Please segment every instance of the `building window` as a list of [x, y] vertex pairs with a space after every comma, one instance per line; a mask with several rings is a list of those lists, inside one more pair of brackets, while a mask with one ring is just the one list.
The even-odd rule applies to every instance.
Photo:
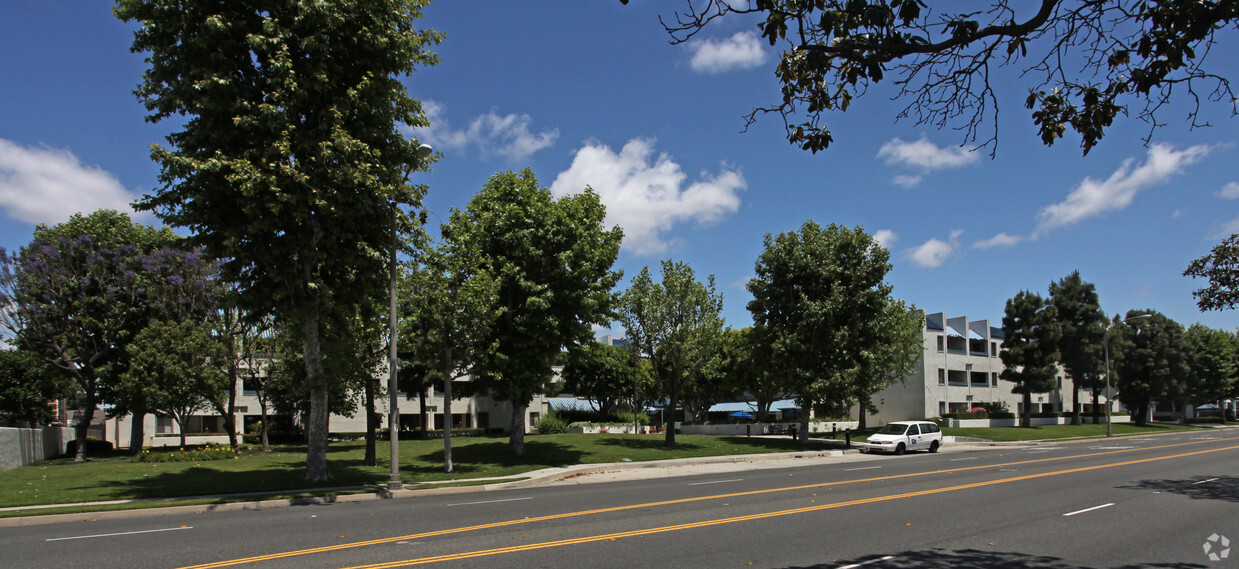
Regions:
[[993, 387], [997, 387], [998, 383], [999, 376], [998, 372], [991, 372], [991, 386]]
[[944, 369], [938, 367], [938, 385], [946, 385], [946, 374]]
[[940, 416], [946, 413], [947, 411], [947, 406], [945, 401], [939, 401], [938, 403], [939, 415]]
[[1058, 389], [1062, 389], [1063, 385], [1063, 377], [1058, 375], [1057, 380], [1057, 387]]
[[941, 334], [936, 337], [937, 341], [937, 352], [944, 352], [944, 338]]

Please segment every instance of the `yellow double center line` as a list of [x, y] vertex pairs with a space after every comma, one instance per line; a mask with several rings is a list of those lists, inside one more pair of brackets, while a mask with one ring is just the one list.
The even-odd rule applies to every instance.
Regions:
[[[180, 569], [211, 569], [305, 555], [323, 553], [410, 540], [553, 520], [669, 505], [841, 485], [1030, 464], [1201, 444], [1217, 441], [1196, 441], [1141, 449], [1124, 449], [1084, 455], [1076, 455], [897, 475], [715, 495], [645, 503], [511, 520], [464, 527], [264, 555], [184, 567]], [[1021, 476], [916, 492], [905, 493], [759, 514], [609, 534], [480, 551], [354, 567], [349, 569], [382, 569], [510, 553], [602, 541], [777, 517], [849, 506], [949, 492], [1045, 477], [1172, 459], [1236, 449], [1239, 445], [1222, 448], [1094, 466]]]

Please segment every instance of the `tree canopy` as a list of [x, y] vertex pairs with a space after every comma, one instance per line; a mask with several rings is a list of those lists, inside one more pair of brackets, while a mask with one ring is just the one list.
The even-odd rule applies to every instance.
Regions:
[[655, 283], [647, 266], [634, 278], [622, 298], [619, 319], [625, 328], [628, 341], [648, 357], [661, 397], [665, 397], [665, 448], [676, 448], [675, 428], [682, 391], [691, 378], [716, 357], [723, 334], [722, 295], [715, 291], [714, 276], [710, 275], [704, 283], [698, 281], [693, 270], [686, 263], [664, 260], [661, 264], [661, 280]]
[[83, 414], [76, 426], [76, 460], [85, 461], [86, 431], [98, 404], [103, 402], [127, 364], [123, 347], [141, 330], [149, 318], [143, 299], [141, 256], [177, 239], [171, 232], [132, 223], [127, 215], [111, 210], [99, 210], [88, 215], [74, 214], [68, 221], [54, 226], [37, 225], [31, 242], [16, 255], [0, 252], [0, 317], [16, 343], [71, 378], [82, 395]]
[[[754, 298], [747, 304], [757, 326], [762, 327], [770, 334], [774, 358], [779, 360], [791, 388], [802, 400], [801, 441], [807, 441], [809, 410], [815, 402], [840, 407], [855, 397], [854, 381], [861, 365], [876, 364], [881, 358], [872, 358], [866, 364], [862, 355], [876, 347], [872, 331], [890, 305], [892, 288], [885, 280], [890, 268], [889, 253], [860, 227], [849, 228], [833, 224], [823, 227], [810, 219], [799, 230], [765, 236], [763, 250], [756, 263], [756, 275], [747, 285]], [[886, 371], [871, 367], [864, 372], [865, 377], [884, 376]]]
[[1200, 311], [1233, 309], [1239, 302], [1239, 234], [1232, 234], [1212, 249], [1210, 253], [1191, 262], [1183, 274], [1194, 278], [1206, 278], [1209, 282], [1208, 286], [1193, 292]]
[[1083, 281], [1077, 270], [1058, 281], [1051, 283], [1049, 289], [1049, 303], [1054, 306], [1057, 324], [1060, 332], [1058, 344], [1059, 360], [1073, 381], [1072, 413], [1073, 423], [1078, 423], [1080, 406], [1078, 396], [1081, 387], [1091, 388], [1094, 396], [1094, 415], [1098, 412], [1097, 399], [1103, 383], [1104, 364], [1103, 345], [1105, 334], [1106, 318], [1100, 307], [1098, 294], [1093, 284]]
[[591, 324], [609, 324], [615, 305], [614, 287], [622, 273], [611, 270], [619, 251], [623, 230], [604, 228], [605, 209], [596, 193], [585, 187], [583, 192], [555, 199], [549, 190], [541, 186], [531, 168], [518, 173], [509, 171], [494, 174], [462, 210], [454, 210], [444, 229], [444, 238], [453, 248], [478, 257], [477, 267], [493, 279], [497, 316], [480, 344], [493, 347], [477, 359], [475, 386], [512, 405], [509, 448], [514, 455], [523, 454], [524, 414], [534, 395], [544, 392], [552, 377], [552, 365], [564, 347], [592, 341]]
[[1024, 406], [1021, 426], [1030, 427], [1032, 413], [1031, 394], [1044, 393], [1054, 389], [1058, 372], [1057, 361], [1059, 356], [1058, 345], [1061, 333], [1055, 321], [1056, 309], [1039, 295], [1028, 291], [1022, 291], [1007, 301], [1002, 322], [1004, 340], [999, 354], [1004, 368], [1000, 375], [1001, 379], [1013, 382], [1012, 393], [1023, 394]]
[[301, 343], [311, 402], [306, 470], [308, 480], [327, 480], [327, 397], [334, 379], [324, 375], [321, 348], [341, 338], [323, 337], [329, 330], [346, 334], [348, 326], [325, 327], [324, 316], [335, 313], [338, 320], [355, 316], [358, 304], [380, 297], [386, 281], [382, 254], [397, 229], [389, 219], [393, 204], [419, 206], [423, 189], [406, 184], [408, 173], [422, 167], [417, 142], [404, 138], [397, 126], [426, 126], [420, 103], [409, 96], [400, 78], [439, 60], [426, 46], [440, 42], [442, 34], [413, 26], [427, 0], [214, 2], [202, 0], [119, 0], [114, 13], [122, 20], [142, 24], [135, 32], [131, 51], [147, 54], [148, 67], [136, 92], [153, 123], [173, 119], [176, 128], [167, 137], [168, 146], [153, 146], [152, 157], [160, 166], [159, 187], [136, 203], [140, 209], [153, 211], [169, 224], [191, 229], [193, 241], [224, 262], [222, 271], [254, 312], [272, 312], [291, 323]]
[[[781, 51], [775, 74], [781, 86], [781, 101], [754, 109], [746, 118], [750, 125], [763, 113], [781, 116], [789, 142], [813, 153], [828, 148], [835, 140], [826, 119], [833, 113], [848, 111], [854, 100], [885, 79], [894, 85], [894, 97], [904, 105], [897, 117], [925, 125], [962, 130], [965, 144], [997, 145], [997, 114], [1005, 94], [998, 83], [1019, 80], [1027, 85], [1027, 96], [1019, 102], [1029, 110], [1043, 144], [1051, 145], [1070, 130], [1079, 136], [1085, 154], [1099, 142], [1118, 116], [1133, 116], [1157, 128], [1172, 102], [1185, 101], [1192, 126], [1205, 125], [1201, 106], [1209, 101], [1228, 108], [1232, 117], [1239, 107], [1226, 74], [1225, 59], [1214, 69], [1208, 56], [1232, 37], [1239, 14], [1239, 4], [1231, 0], [1180, 2], [1049, 0], [1018, 2], [1012, 0], [931, 6], [923, 0], [759, 0], [740, 2], [725, 0], [685, 0], [688, 6], [663, 22], [673, 44], [686, 42], [723, 16], [755, 19], [762, 37]], [[993, 123], [993, 134], [981, 134], [985, 122]], [[1010, 75], [999, 75], [1004, 67], [1012, 68]]]

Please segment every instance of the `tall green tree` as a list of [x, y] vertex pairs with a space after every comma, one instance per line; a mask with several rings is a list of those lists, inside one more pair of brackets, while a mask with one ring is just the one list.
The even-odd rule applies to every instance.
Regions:
[[753, 326], [740, 329], [728, 329], [723, 335], [723, 368], [732, 391], [752, 397], [755, 410], [755, 419], [759, 422], [767, 422], [773, 404], [792, 395], [778, 362], [774, 357], [770, 334], [763, 327]]
[[147, 325], [127, 347], [131, 362], [123, 380], [151, 387], [150, 410], [173, 418], [180, 427], [180, 445], [185, 446], [190, 417], [211, 406], [209, 396], [227, 388], [228, 373], [222, 364], [228, 359], [225, 347], [208, 324], [193, 320], [157, 320]]
[[765, 236], [763, 250], [756, 263], [756, 277], [749, 282], [748, 289], [755, 298], [747, 304], [757, 325], [771, 333], [773, 354], [802, 403], [800, 442], [807, 442], [809, 415], [807, 411], [818, 403], [838, 408], [854, 398], [855, 370], [861, 366], [862, 353], [875, 348], [867, 331], [880, 319], [890, 302], [892, 287], [884, 280], [890, 269], [889, 253], [861, 228], [849, 228], [833, 224], [823, 227], [810, 220], [797, 231]]
[[[813, 153], [827, 148], [834, 140], [826, 118], [847, 111], [853, 102], [885, 79], [893, 83], [895, 99], [905, 104], [896, 117], [913, 119], [917, 125], [950, 126], [963, 134], [965, 145], [980, 139], [997, 147], [997, 111], [1015, 89], [996, 89], [998, 83], [1025, 83], [1029, 93], [1018, 100], [1029, 109], [1041, 140], [1048, 146], [1071, 130], [1078, 134], [1085, 154], [1097, 144], [1118, 116], [1139, 118], [1155, 128], [1166, 121], [1158, 115], [1177, 101], [1187, 103], [1187, 119], [1197, 126], [1210, 122], [1200, 116], [1205, 102], [1217, 103], [1234, 115], [1238, 103], [1227, 76], [1234, 71], [1225, 58], [1208, 60], [1233, 34], [1239, 20], [1239, 6], [1232, 0], [1181, 2], [1040, 0], [1035, 2], [1000, 0], [973, 5], [932, 5], [922, 0], [819, 0], [812, 2], [772, 1], [685, 0], [688, 7], [663, 23], [675, 43], [686, 43], [717, 19], [756, 21], [763, 39], [779, 50], [779, 60], [773, 71], [781, 86], [781, 101], [751, 111], [748, 125], [767, 112], [781, 116], [789, 142]], [[992, 134], [985, 134], [985, 122], [993, 122]]]
[[1079, 392], [1082, 387], [1091, 389], [1093, 397], [1093, 423], [1098, 422], [1100, 392], [1104, 386], [1104, 363], [1103, 344], [1107, 320], [1100, 307], [1098, 295], [1093, 284], [1083, 281], [1078, 270], [1049, 285], [1049, 301], [1055, 308], [1057, 324], [1061, 333], [1059, 339], [1058, 347], [1060, 362], [1073, 381], [1072, 406], [1072, 424], [1080, 424]]
[[1028, 291], [1022, 291], [1007, 301], [1002, 322], [1004, 338], [999, 355], [1004, 367], [1000, 375], [1001, 379], [1013, 382], [1012, 392], [1023, 395], [1023, 412], [1021, 423], [1023, 427], [1031, 427], [1032, 403], [1032, 394], [1048, 392], [1055, 387], [1057, 374], [1058, 346], [1060, 333], [1055, 321], [1056, 309], [1039, 295]]
[[[202, 250], [165, 246], [140, 257], [141, 275], [140, 285], [148, 319], [142, 330], [124, 347], [130, 361], [120, 376], [120, 392], [137, 394], [146, 408], [174, 418], [180, 426], [182, 446], [185, 441], [188, 418], [203, 409], [214, 406], [225, 419], [226, 429], [235, 450], [236, 438], [231, 409], [218, 404], [222, 395], [235, 390], [235, 382], [228, 384], [226, 347], [217, 331], [224, 288], [218, 277], [218, 263], [203, 254]], [[134, 422], [143, 422], [142, 412], [134, 412]]]
[[1191, 371], [1189, 375], [1189, 400], [1193, 403], [1215, 403], [1222, 400], [1234, 397], [1239, 389], [1239, 337], [1231, 332], [1213, 329], [1198, 323], [1189, 327], [1186, 332], [1186, 337]]
[[497, 294], [497, 283], [485, 269], [477, 250], [467, 247], [452, 247], [450, 242], [444, 240], [436, 247], [424, 249], [420, 256], [421, 267], [409, 275], [410, 286], [403, 288], [412, 294], [403, 303], [408, 310], [407, 318], [401, 323], [407, 351], [415, 355], [417, 365], [413, 369], [422, 371], [425, 379], [416, 385], [443, 384], [444, 402], [444, 472], [452, 472], [452, 418], [453, 382], [471, 373], [478, 358], [498, 347], [491, 330], [500, 313]]
[[552, 376], [552, 365], [564, 347], [592, 340], [591, 324], [608, 324], [616, 304], [613, 289], [622, 274], [612, 270], [623, 237], [621, 228], [604, 228], [605, 208], [592, 190], [556, 199], [538, 182], [532, 170], [526, 169], [519, 173], [508, 171], [493, 175], [463, 210], [452, 211], [444, 236], [453, 249], [467, 249], [479, 256], [481, 268], [495, 281], [498, 313], [485, 344], [494, 347], [475, 364], [475, 387], [489, 392], [496, 400], [508, 402], [512, 408], [509, 448], [514, 455], [524, 454], [525, 412], [534, 395], [546, 391]]
[[592, 401], [599, 411], [610, 412], [628, 404], [633, 412], [640, 412], [640, 404], [635, 402], [643, 392], [648, 397], [653, 393], [653, 379], [650, 375], [648, 366], [642, 366], [631, 348], [609, 345], [595, 342], [569, 347], [567, 360], [561, 374], [564, 381], [563, 392]]
[[734, 398], [742, 394], [727, 375], [724, 334], [720, 334], [714, 345], [713, 350], [703, 365], [693, 370], [681, 391], [680, 400], [687, 416], [691, 417], [692, 422], [700, 424], [707, 422], [709, 409], [719, 402]]
[[49, 402], [71, 396], [73, 384], [68, 376], [26, 349], [0, 349], [0, 425], [12, 427], [40, 427], [48, 424], [56, 419], [54, 409]]
[[655, 283], [647, 266], [632, 281], [622, 297], [619, 319], [625, 328], [628, 341], [649, 359], [661, 396], [665, 398], [665, 448], [676, 448], [675, 425], [684, 385], [716, 355], [723, 331], [722, 295], [715, 291], [714, 277], [710, 274], [705, 283], [697, 281], [693, 269], [685, 263], [666, 260], [661, 263], [661, 282]]
[[170, 231], [134, 224], [127, 215], [111, 210], [100, 210], [87, 215], [75, 214], [67, 221], [55, 226], [37, 225], [31, 242], [16, 255], [0, 252], [0, 319], [17, 345], [33, 353], [72, 379], [81, 395], [82, 413], [76, 425], [76, 461], [86, 461], [86, 433], [98, 405], [107, 400], [126, 364], [125, 347], [149, 320], [142, 299], [140, 256], [176, 239]]
[[[1130, 411], [1137, 425], [1145, 425], [1151, 410], [1157, 402], [1178, 402], [1184, 397], [1190, 369], [1184, 329], [1180, 324], [1153, 310], [1128, 311], [1124, 321], [1115, 320], [1111, 334], [1111, 369], [1115, 376], [1119, 399]], [[1133, 318], [1142, 315], [1149, 317]]]
[[856, 365], [852, 372], [853, 399], [857, 402], [859, 411], [859, 430], [867, 429], [866, 414], [879, 412], [872, 402], [874, 395], [896, 382], [903, 382], [916, 368], [923, 354], [924, 348], [922, 333], [924, 329], [924, 313], [900, 300], [888, 298], [885, 306], [877, 317], [862, 324], [858, 333], [866, 337]]
[[322, 349], [344, 339], [345, 326], [328, 328], [326, 321], [355, 316], [358, 304], [381, 298], [387, 280], [383, 254], [396, 230], [390, 218], [393, 204], [419, 207], [423, 190], [407, 184], [408, 173], [422, 167], [415, 141], [404, 138], [397, 126], [426, 126], [420, 103], [409, 96], [401, 78], [439, 60], [426, 46], [440, 42], [442, 34], [414, 27], [427, 0], [382, 0], [219, 2], [204, 0], [119, 0], [114, 12], [121, 20], [138, 23], [131, 51], [146, 54], [148, 67], [136, 92], [151, 122], [174, 121], [167, 147], [154, 145], [151, 156], [160, 165], [159, 188], [139, 201], [137, 207], [156, 212], [166, 223], [192, 229], [193, 241], [224, 262], [223, 278], [236, 283], [248, 310], [272, 313], [291, 324], [301, 345], [310, 410], [305, 478], [322, 481], [331, 477], [327, 463], [328, 397], [338, 379], [326, 374]]

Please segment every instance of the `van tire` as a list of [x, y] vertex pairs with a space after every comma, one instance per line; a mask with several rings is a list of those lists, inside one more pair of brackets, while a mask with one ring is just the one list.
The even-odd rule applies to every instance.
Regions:
[[903, 443], [899, 443], [895, 449], [894, 452], [895, 455], [901, 455], [905, 454], [906, 448], [906, 447]]
[[940, 446], [938, 441], [933, 441], [930, 446], [929, 451], [930, 453], [934, 453], [938, 452]]

